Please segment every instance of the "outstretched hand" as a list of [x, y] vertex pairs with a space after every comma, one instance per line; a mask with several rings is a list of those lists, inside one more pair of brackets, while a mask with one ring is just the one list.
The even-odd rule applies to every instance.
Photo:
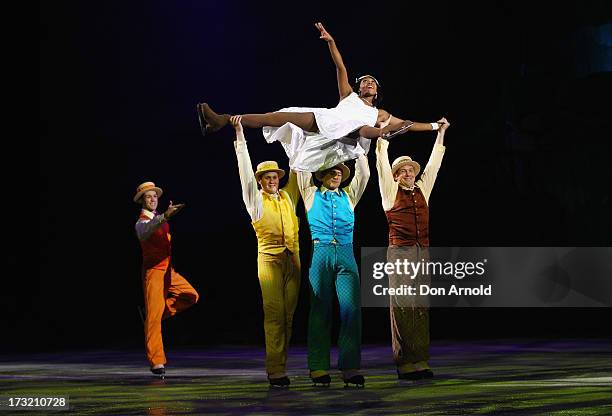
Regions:
[[243, 132], [243, 127], [241, 123], [241, 117], [243, 116], [237, 115], [233, 116], [231, 116], [229, 120], [230, 120], [231, 125], [235, 128], [236, 133], [239, 134]]
[[170, 201], [170, 203], [167, 209], [164, 213], [164, 216], [167, 221], [169, 219], [181, 210], [185, 205], [186, 204], [181, 204], [173, 205], [172, 201]]
[[322, 24], [323, 23], [318, 22], [314, 24], [316, 25], [315, 26], [320, 32], [320, 39], [322, 39], [326, 41], [327, 42], [333, 42], [334, 40], [332, 36], [328, 33]]

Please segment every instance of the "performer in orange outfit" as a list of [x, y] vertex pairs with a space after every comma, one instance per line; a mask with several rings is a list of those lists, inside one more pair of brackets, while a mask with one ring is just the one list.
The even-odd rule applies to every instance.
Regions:
[[143, 286], [146, 312], [145, 327], [145, 342], [147, 357], [152, 372], [163, 377], [165, 373], [166, 358], [163, 346], [161, 327], [161, 321], [178, 313], [198, 302], [199, 295], [186, 279], [173, 269], [171, 261], [171, 236], [169, 230], [168, 220], [184, 207], [184, 204], [173, 205], [171, 200], [167, 210], [162, 214], [157, 214], [158, 199], [164, 192], [152, 182], [145, 182], [138, 186], [133, 202], [142, 203], [142, 210], [135, 226], [137, 236], [141, 245], [143, 256]]

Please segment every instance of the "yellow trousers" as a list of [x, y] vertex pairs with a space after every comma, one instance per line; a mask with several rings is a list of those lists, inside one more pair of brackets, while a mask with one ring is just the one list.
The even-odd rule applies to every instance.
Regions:
[[147, 269], [143, 271], [143, 286], [146, 312], [145, 327], [145, 342], [147, 358], [151, 366], [166, 364], [166, 358], [163, 347], [161, 321], [186, 309], [198, 301], [199, 295], [189, 282], [169, 265], [167, 269]]
[[286, 250], [282, 253], [276, 254], [258, 253], [258, 268], [259, 280], [262, 293], [264, 316], [264, 324], [266, 351], [266, 370], [269, 375], [277, 375], [284, 374], [286, 365], [288, 348], [292, 331], [292, 321], [298, 298], [300, 283], [300, 264], [299, 253], [292, 253]]

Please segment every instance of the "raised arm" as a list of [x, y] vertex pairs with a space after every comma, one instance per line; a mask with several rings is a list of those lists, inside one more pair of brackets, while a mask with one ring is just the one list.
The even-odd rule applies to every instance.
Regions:
[[442, 161], [445, 152], [444, 139], [445, 131], [450, 125], [446, 118], [442, 118], [436, 122], [440, 124], [440, 126], [435, 143], [434, 144], [429, 160], [423, 171], [419, 180], [417, 183], [421, 189], [428, 204], [429, 204], [429, 198], [433, 189]]
[[263, 215], [263, 201], [257, 186], [257, 182], [253, 171], [251, 161], [243, 131], [240, 116], [234, 116], [229, 119], [236, 131], [236, 140], [234, 143], [240, 179], [242, 190], [243, 200], [253, 222], [259, 220]]
[[389, 141], [378, 137], [376, 145], [376, 166], [378, 174], [379, 187], [384, 211], [389, 211], [394, 205], [398, 189], [398, 184], [394, 180], [392, 171], [388, 155], [388, 151]]
[[299, 171], [296, 172], [297, 178], [297, 182], [298, 186], [304, 205], [306, 212], [308, 212], [312, 206], [317, 188], [314, 184], [312, 177], [312, 173], [308, 172]]
[[328, 44], [329, 50], [337, 71], [337, 78], [340, 100], [344, 99], [353, 92], [352, 88], [348, 80], [348, 74], [340, 53], [332, 36], [328, 33], [320, 22], [314, 24], [315, 26], [320, 32], [320, 39], [325, 40]]
[[444, 117], [437, 121], [437, 122], [440, 126], [436, 140], [435, 144], [443, 146], [444, 144], [444, 137], [446, 129], [450, 126], [450, 123]]
[[300, 197], [300, 193], [297, 179], [297, 175], [295, 171], [290, 170], [287, 183], [282, 189], [288, 193], [293, 203], [295, 210]]
[[349, 197], [354, 209], [364, 192], [370, 177], [370, 171], [367, 157], [364, 155], [360, 155], [355, 162], [355, 174], [349, 185], [344, 189]]

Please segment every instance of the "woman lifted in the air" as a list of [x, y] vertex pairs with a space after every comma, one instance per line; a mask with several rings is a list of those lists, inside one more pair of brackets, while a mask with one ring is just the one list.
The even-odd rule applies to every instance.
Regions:
[[[380, 137], [388, 137], [408, 131], [423, 131], [436, 130], [439, 123], [421, 123], [397, 118], [386, 111], [376, 107], [380, 84], [372, 75], [363, 75], [355, 80], [355, 93], [348, 80], [347, 70], [334, 40], [321, 23], [315, 23], [316, 28], [320, 31], [320, 38], [326, 41], [337, 70], [337, 78], [340, 100], [335, 108], [317, 108], [291, 107], [264, 114], [242, 114], [242, 126], [252, 128], [263, 128], [263, 135], [268, 142], [280, 141], [289, 157], [289, 165], [293, 170], [312, 172], [329, 168], [345, 161], [355, 159], [369, 150], [370, 140]], [[199, 103], [197, 107], [200, 124], [204, 135], [217, 131], [227, 124], [231, 115], [215, 113], [206, 103]]]

